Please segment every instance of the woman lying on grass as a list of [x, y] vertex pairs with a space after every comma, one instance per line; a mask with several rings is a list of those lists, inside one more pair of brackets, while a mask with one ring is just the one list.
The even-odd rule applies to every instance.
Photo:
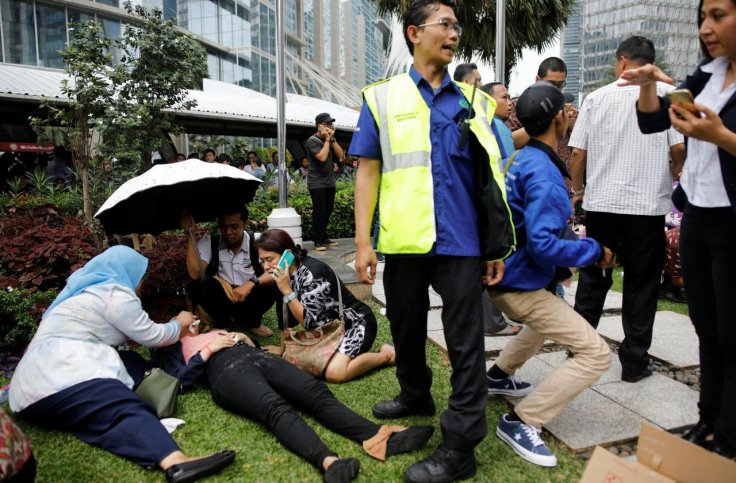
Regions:
[[[305, 422], [297, 412], [295, 407], [311, 415], [327, 428], [360, 444], [368, 454], [380, 460], [395, 454], [417, 450], [424, 446], [435, 429], [429, 425], [406, 428], [399, 426], [380, 426], [360, 416], [337, 400], [324, 383], [315, 379], [297, 367], [254, 346], [253, 342], [244, 334], [215, 331], [204, 334], [183, 337], [180, 343], [153, 351], [151, 363], [180, 379], [183, 391], [190, 388], [195, 381], [206, 375], [214, 401], [224, 409], [247, 417], [264, 425], [288, 449], [308, 461], [323, 473], [325, 482], [347, 482], [356, 478], [360, 465], [355, 458], [340, 459]], [[136, 378], [141, 377], [145, 367], [133, 365], [126, 356], [126, 365]], [[128, 353], [133, 359], [141, 358], [134, 353]]]
[[227, 467], [234, 459], [234, 452], [224, 451], [206, 458], [195, 459], [185, 455], [159, 421], [155, 410], [133, 392], [134, 383], [113, 346], [132, 340], [147, 347], [159, 347], [174, 344], [194, 320], [192, 313], [182, 312], [173, 320], [165, 324], [155, 324], [142, 309], [138, 295], [148, 260], [129, 247], [115, 246], [98, 255], [70, 276], [65, 287], [46, 312], [35, 335], [15, 372], [10, 384], [9, 401], [12, 410], [33, 423], [70, 433], [85, 442], [131, 460], [146, 468], [162, 467], [169, 482], [193, 481]]
[[[263, 270], [272, 274], [287, 306], [290, 326], [301, 325], [307, 329], [315, 329], [339, 317], [339, 303], [338, 290], [341, 290], [344, 308], [345, 335], [339, 347], [326, 366], [324, 377], [328, 382], [337, 383], [347, 382], [378, 367], [395, 364], [395, 351], [392, 345], [383, 344], [378, 353], [369, 352], [377, 335], [377, 320], [370, 307], [355, 298], [326, 263], [306, 255], [306, 251], [296, 247], [294, 242], [287, 232], [277, 229], [270, 229], [262, 233], [256, 244]], [[294, 261], [285, 272], [277, 265], [285, 250], [290, 250], [295, 256]], [[279, 321], [283, 316], [283, 305], [279, 299], [276, 304]], [[270, 345], [267, 350], [278, 354], [281, 349]]]

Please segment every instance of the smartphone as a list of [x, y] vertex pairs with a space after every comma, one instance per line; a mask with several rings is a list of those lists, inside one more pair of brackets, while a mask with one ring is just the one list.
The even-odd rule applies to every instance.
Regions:
[[292, 264], [294, 260], [294, 255], [292, 251], [287, 248], [283, 253], [278, 263], [278, 267], [280, 267], [285, 273], [289, 268]]
[[667, 93], [671, 103], [677, 105], [686, 109], [696, 115], [700, 115], [694, 105], [694, 100], [691, 92], [687, 89], [676, 89]]

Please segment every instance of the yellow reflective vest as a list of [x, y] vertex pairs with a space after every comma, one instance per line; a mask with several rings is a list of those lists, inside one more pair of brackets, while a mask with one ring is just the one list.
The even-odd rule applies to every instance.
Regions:
[[[435, 214], [431, 165], [430, 110], [411, 77], [405, 73], [367, 87], [363, 90], [364, 99], [379, 129], [382, 158], [379, 205], [380, 227], [378, 250], [386, 254], [423, 254], [429, 252], [436, 240]], [[480, 90], [476, 90], [473, 106], [474, 116], [470, 119], [471, 147], [479, 162], [476, 168], [477, 203], [481, 257], [488, 261], [506, 258], [514, 250], [515, 238], [510, 209], [507, 204], [503, 170], [501, 166], [500, 153], [491, 125], [496, 106], [495, 101]], [[470, 103], [473, 87], [463, 83], [455, 83]]]

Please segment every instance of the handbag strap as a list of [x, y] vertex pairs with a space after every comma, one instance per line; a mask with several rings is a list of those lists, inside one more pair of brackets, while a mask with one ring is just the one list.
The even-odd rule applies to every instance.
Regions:
[[[342, 294], [342, 286], [341, 282], [336, 273], [332, 269], [329, 265], [325, 264], [329, 267], [335, 277], [337, 285], [339, 307], [338, 308], [338, 317], [340, 321], [344, 323], [344, 308]], [[281, 323], [282, 325], [281, 330], [284, 330], [289, 327], [288, 318], [288, 305], [286, 302], [282, 302], [282, 318]]]

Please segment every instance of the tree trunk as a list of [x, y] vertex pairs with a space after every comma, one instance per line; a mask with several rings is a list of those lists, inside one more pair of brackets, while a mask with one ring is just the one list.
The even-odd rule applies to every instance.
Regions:
[[87, 160], [82, 160], [81, 165], [82, 188], [83, 192], [83, 209], [85, 217], [85, 220], [89, 228], [92, 229], [93, 227], [93, 217], [91, 205], [89, 185], [89, 168]]

